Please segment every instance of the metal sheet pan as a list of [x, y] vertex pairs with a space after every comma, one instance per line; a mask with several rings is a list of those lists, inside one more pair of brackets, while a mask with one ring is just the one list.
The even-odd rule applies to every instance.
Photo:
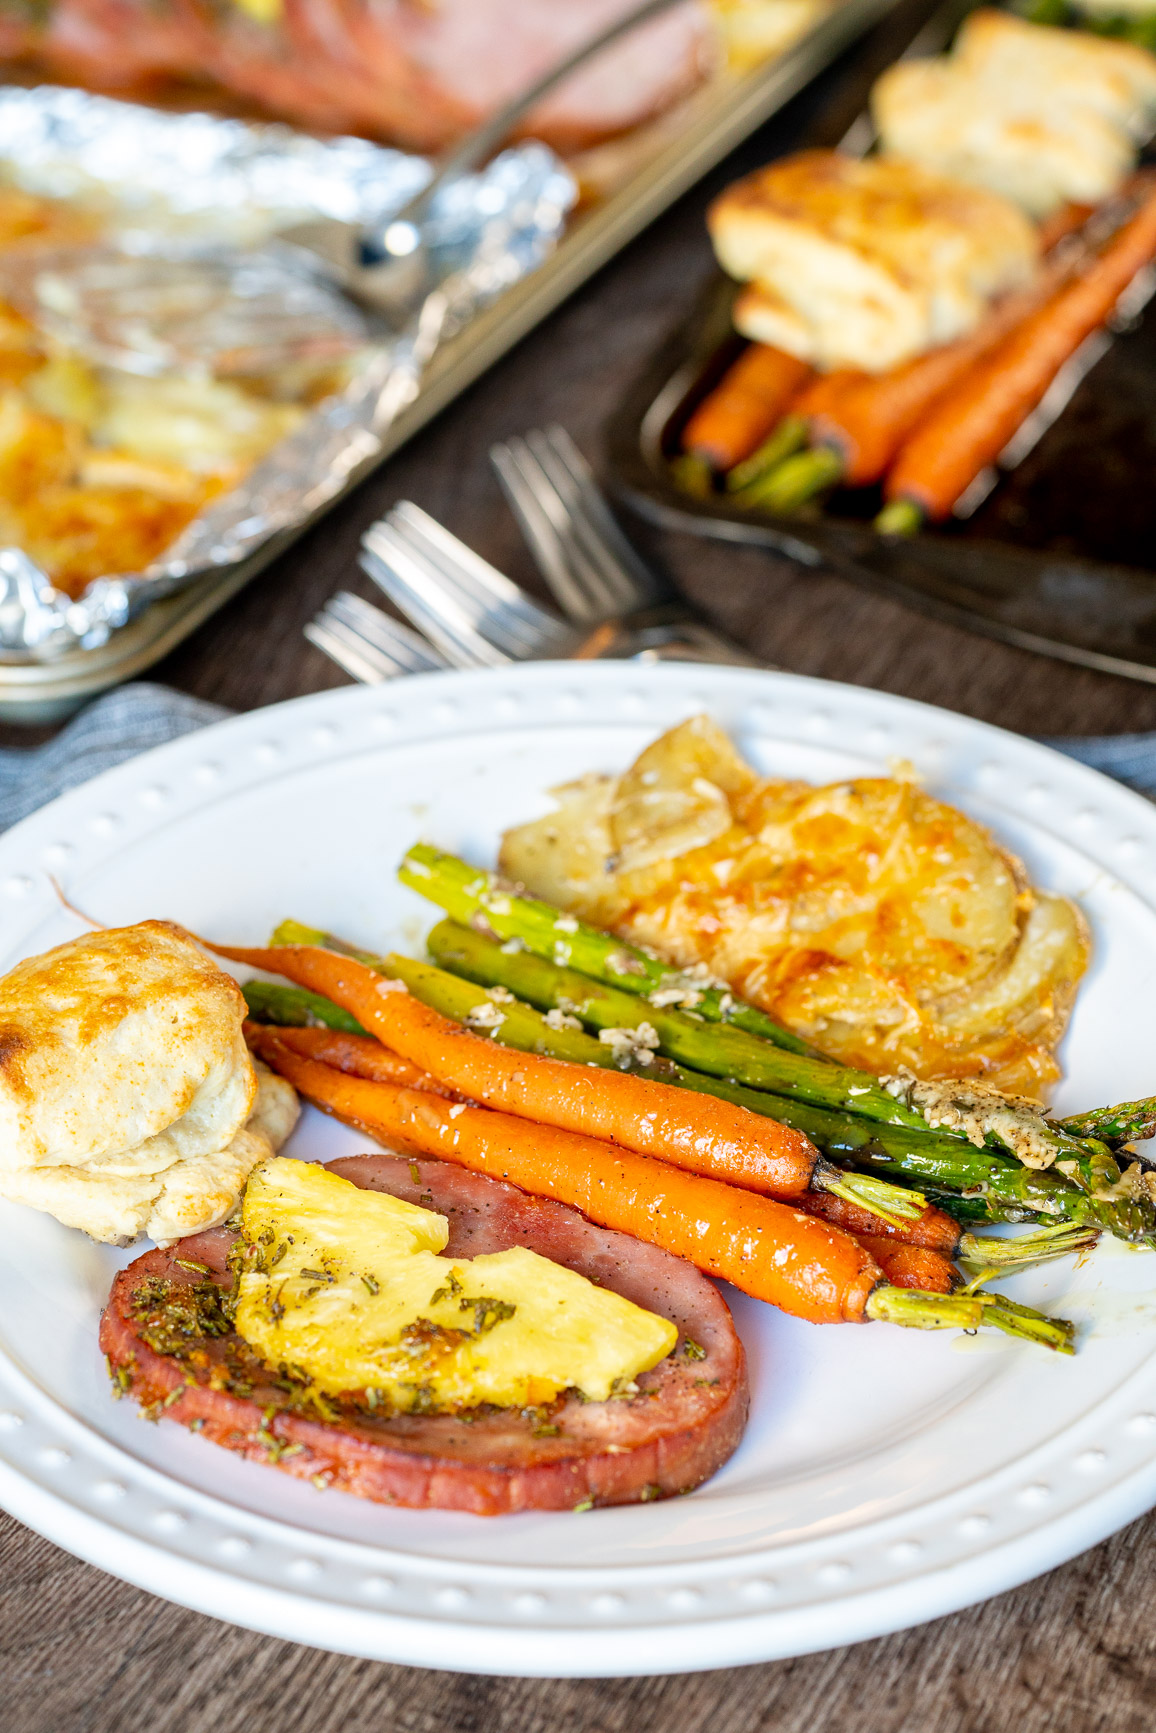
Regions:
[[[680, 111], [678, 131], [614, 192], [578, 215], [547, 263], [504, 295], [436, 355], [416, 400], [392, 424], [382, 451], [350, 476], [348, 488], [323, 508], [328, 511], [476, 379], [749, 134], [780, 109], [840, 53], [896, 5], [898, 0], [846, 0], [782, 55], [741, 78], [723, 77], [704, 88]], [[140, 674], [166, 654], [310, 527], [304, 522], [288, 536], [275, 537], [250, 558], [223, 574], [206, 577], [178, 596], [156, 604], [98, 650], [79, 651], [46, 664], [0, 666], [0, 720], [41, 724], [65, 716], [91, 695]]]

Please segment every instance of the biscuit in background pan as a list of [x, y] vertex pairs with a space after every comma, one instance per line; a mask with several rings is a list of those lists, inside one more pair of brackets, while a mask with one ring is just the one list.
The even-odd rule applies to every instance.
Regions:
[[861, 161], [833, 151], [805, 151], [771, 164], [729, 187], [713, 204], [707, 218], [718, 259], [731, 275], [755, 285], [736, 305], [735, 324], [744, 335], [779, 347], [822, 368], [851, 366], [879, 372], [972, 330], [995, 296], [1030, 279], [1039, 257], [1036, 229], [1015, 206], [987, 191], [947, 180], [908, 163], [871, 158]]
[[900, 61], [880, 77], [871, 95], [872, 112], [884, 152], [1010, 197], [1035, 216], [1045, 216], [1066, 201], [1095, 205], [1115, 191], [1134, 167], [1137, 142], [1148, 136], [1156, 119], [1156, 57], [1141, 47], [1069, 30], [1031, 24], [985, 8], [963, 25], [950, 56]]

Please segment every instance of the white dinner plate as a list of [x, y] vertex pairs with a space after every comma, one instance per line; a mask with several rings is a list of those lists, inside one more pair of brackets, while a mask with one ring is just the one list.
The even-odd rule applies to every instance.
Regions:
[[[751, 1363], [754, 1408], [744, 1442], [726, 1467], [693, 1496], [630, 1508], [488, 1519], [380, 1508], [240, 1460], [167, 1421], [150, 1425], [111, 1395], [97, 1347], [98, 1316], [114, 1269], [129, 1259], [26, 1209], [2, 1205], [5, 1255], [0, 1273], [0, 1501], [15, 1515], [74, 1553], [163, 1597], [278, 1636], [369, 1657], [466, 1671], [577, 1676], [674, 1672], [764, 1660], [859, 1640], [957, 1609], [1061, 1563], [1156, 1503], [1156, 1256], [1107, 1245], [1080, 1268], [1069, 1261], [1022, 1279], [1008, 1291], [1082, 1322], [1079, 1355], [1069, 1360], [993, 1337], [806, 1325], [730, 1293]], [[393, 867], [408, 843], [423, 837], [490, 864], [502, 828], [550, 809], [546, 788], [587, 771], [621, 769], [657, 732], [700, 710], [714, 714], [761, 770], [816, 780], [885, 772], [896, 759], [912, 760], [931, 788], [975, 815], [1024, 858], [1037, 882], [1078, 898], [1094, 932], [1095, 954], [1064, 1049], [1063, 1110], [1134, 1097], [1156, 1086], [1151, 1017], [1156, 970], [1156, 807], [1043, 747], [964, 718], [868, 690], [745, 670], [593, 663], [426, 676], [383, 688], [340, 690], [243, 716], [157, 750], [70, 793], [0, 839], [0, 963], [4, 968], [81, 930], [55, 898], [49, 874], [93, 917], [115, 925], [163, 915], [219, 940], [261, 944], [275, 920], [291, 915], [375, 948], [418, 948], [436, 912], [395, 883]], [[316, 1159], [365, 1148], [367, 1140], [307, 1109], [288, 1152]]]

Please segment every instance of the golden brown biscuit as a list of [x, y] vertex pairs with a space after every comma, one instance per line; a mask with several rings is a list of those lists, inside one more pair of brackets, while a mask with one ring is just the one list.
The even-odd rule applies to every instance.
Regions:
[[758, 340], [772, 342], [821, 367], [854, 366], [878, 372], [973, 329], [993, 296], [1029, 278], [1040, 251], [1034, 228], [1018, 209], [993, 194], [927, 173], [911, 164], [873, 158], [861, 161], [834, 152], [808, 151], [780, 160], [730, 187], [711, 207], [708, 220], [719, 263], [736, 278], [754, 284], [735, 312], [738, 329]]

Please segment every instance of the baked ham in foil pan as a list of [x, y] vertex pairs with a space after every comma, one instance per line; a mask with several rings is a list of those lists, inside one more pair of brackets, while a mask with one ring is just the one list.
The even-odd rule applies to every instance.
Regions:
[[[70, 88], [0, 88], [0, 178], [28, 200], [60, 201], [46, 226], [31, 214], [0, 252], [0, 304], [36, 358], [0, 383], [0, 446], [15, 414], [80, 441], [78, 449], [53, 452], [35, 503], [66, 523], [51, 546], [82, 546], [76, 504], [157, 495], [154, 541], [167, 521], [178, 528], [161, 553], [136, 568], [87, 574], [82, 560], [55, 568], [0, 510], [0, 660], [41, 661], [101, 644], [155, 599], [251, 556], [268, 538], [301, 524], [334, 498], [382, 448], [385, 429], [418, 392], [425, 369], [439, 345], [545, 259], [558, 240], [577, 195], [574, 179], [549, 147], [526, 141], [441, 189], [425, 226], [434, 286], [406, 326], [396, 331], [343, 296], [314, 255], [280, 236], [300, 223], [331, 218], [373, 231], [403, 207], [432, 177], [428, 161], [354, 137], [312, 138], [286, 126], [163, 111]], [[181, 466], [166, 448], [166, 431], [194, 429], [216, 414], [227, 427], [227, 458]], [[19, 399], [10, 382], [34, 366]]]

